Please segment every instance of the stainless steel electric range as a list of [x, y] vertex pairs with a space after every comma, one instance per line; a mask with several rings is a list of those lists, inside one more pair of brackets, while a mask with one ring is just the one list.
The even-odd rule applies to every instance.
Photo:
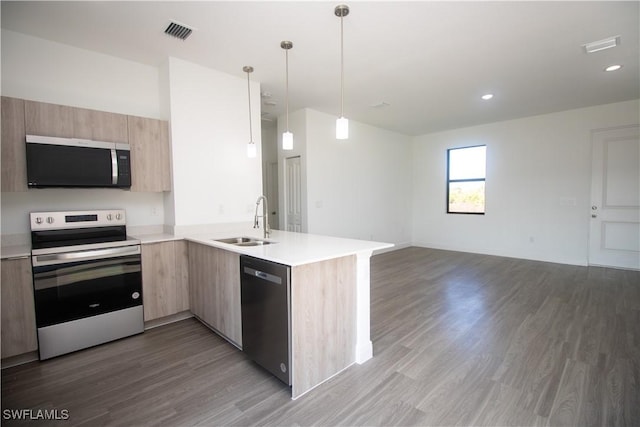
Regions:
[[35, 212], [30, 214], [32, 248], [32, 263], [39, 355], [42, 360], [143, 332], [144, 330], [140, 241], [127, 236], [125, 210], [95, 210], [97, 211]]

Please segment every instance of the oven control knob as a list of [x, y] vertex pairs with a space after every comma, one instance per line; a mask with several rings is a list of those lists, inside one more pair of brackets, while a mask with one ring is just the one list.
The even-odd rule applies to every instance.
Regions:
[[136, 291], [137, 292], [132, 293], [132, 297], [134, 300], [138, 300], [136, 299], [140, 298], [140, 293]]
[[48, 224], [53, 224], [54, 222], [54, 217], [50, 217], [52, 216], [46, 218], [48, 219], [46, 220]]
[[116, 218], [117, 220], [121, 220], [122, 218], [122, 214], [118, 213], [117, 215], [116, 213]]
[[36, 224], [42, 224], [43, 222], [43, 218], [41, 217], [36, 217], [35, 220]]
[[108, 214], [107, 216], [107, 220], [111, 221], [113, 219], [113, 215], [112, 214]]

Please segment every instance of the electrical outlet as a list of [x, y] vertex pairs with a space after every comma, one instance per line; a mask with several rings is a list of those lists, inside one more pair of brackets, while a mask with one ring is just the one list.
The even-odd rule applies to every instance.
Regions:
[[151, 210], [150, 215], [153, 217], [157, 217], [158, 215], [158, 211], [157, 207], [152, 207]]

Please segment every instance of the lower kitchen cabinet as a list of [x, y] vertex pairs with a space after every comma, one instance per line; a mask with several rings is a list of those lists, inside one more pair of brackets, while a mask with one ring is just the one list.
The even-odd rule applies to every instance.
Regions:
[[190, 306], [192, 313], [209, 326], [238, 346], [242, 347], [242, 339], [240, 287], [240, 271], [239, 254], [201, 244], [189, 242], [189, 251]]
[[189, 291], [187, 243], [183, 241], [171, 241], [167, 242], [142, 244], [142, 271], [143, 287], [144, 317], [145, 321], [153, 320], [178, 313], [189, 309]]
[[29, 257], [14, 259], [1, 260], [1, 351], [2, 358], [14, 356], [34, 351], [38, 349], [36, 329], [31, 263]]

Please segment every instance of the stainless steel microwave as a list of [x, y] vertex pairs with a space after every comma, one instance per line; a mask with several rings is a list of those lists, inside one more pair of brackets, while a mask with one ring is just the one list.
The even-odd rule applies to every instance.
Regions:
[[27, 182], [28, 187], [40, 188], [53, 187], [98, 187], [129, 188], [131, 184], [130, 149], [128, 144], [79, 139], [26, 135]]

